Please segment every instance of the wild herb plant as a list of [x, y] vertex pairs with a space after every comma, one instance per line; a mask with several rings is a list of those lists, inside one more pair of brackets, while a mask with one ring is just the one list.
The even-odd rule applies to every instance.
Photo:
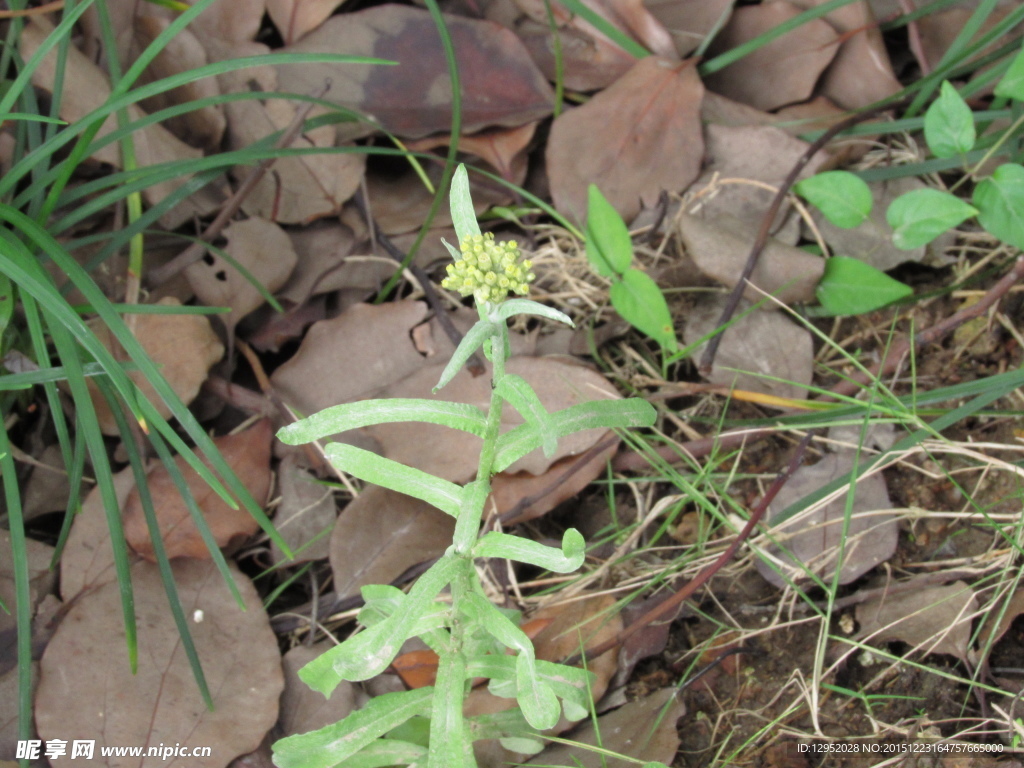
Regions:
[[[457, 519], [452, 545], [406, 594], [395, 587], [378, 585], [363, 587], [365, 606], [358, 619], [367, 628], [306, 665], [298, 674], [307, 685], [327, 696], [343, 681], [364, 681], [385, 671], [408, 638], [419, 637], [438, 654], [438, 670], [434, 686], [379, 696], [343, 720], [316, 731], [284, 738], [274, 744], [274, 762], [281, 768], [325, 768], [336, 765], [394, 765], [415, 763], [433, 768], [474, 767], [473, 741], [497, 738], [516, 752], [537, 752], [544, 745], [539, 732], [554, 727], [563, 713], [569, 721], [581, 720], [589, 711], [589, 674], [586, 670], [537, 659], [531, 641], [510, 616], [486, 598], [475, 565], [477, 558], [505, 558], [560, 573], [574, 572], [583, 563], [585, 542], [576, 529], [565, 531], [561, 550], [499, 531], [478, 535], [492, 476], [538, 447], [551, 456], [560, 437], [593, 427], [618, 428], [653, 425], [656, 411], [641, 399], [593, 401], [549, 413], [526, 380], [504, 370], [509, 351], [507, 319], [519, 315], [533, 315], [572, 324], [563, 313], [527, 299], [506, 298], [510, 292], [525, 294], [533, 275], [514, 242], [497, 243], [490, 234], [482, 235], [473, 210], [465, 166], [460, 166], [453, 179], [450, 203], [460, 251], [446, 243], [454, 258], [443, 286], [474, 297], [480, 319], [465, 336], [442, 373], [435, 392], [447, 384], [480, 346], [491, 365], [492, 397], [487, 413], [473, 405], [425, 399], [372, 400], [334, 406], [282, 429], [277, 436], [287, 444], [304, 443], [367, 425], [404, 421], [438, 424], [473, 434], [482, 440], [476, 480], [461, 486], [350, 445], [328, 444], [325, 454], [335, 467], [360, 479], [422, 499]], [[516, 699], [518, 706], [504, 713], [464, 718], [463, 703], [474, 678], [486, 678], [494, 695]], [[417, 716], [430, 718], [428, 747], [388, 734]], [[523, 417], [524, 424], [500, 434], [502, 412], [506, 401]]]

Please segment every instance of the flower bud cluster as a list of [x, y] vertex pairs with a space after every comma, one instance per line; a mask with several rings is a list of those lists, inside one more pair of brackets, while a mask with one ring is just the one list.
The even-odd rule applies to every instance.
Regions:
[[457, 291], [463, 296], [473, 294], [478, 303], [496, 303], [504, 300], [510, 291], [522, 295], [528, 292], [529, 283], [535, 279], [535, 274], [530, 271], [532, 264], [530, 260], [519, 261], [521, 251], [515, 241], [495, 242], [492, 232], [483, 235], [467, 236], [460, 244], [461, 258], [447, 266], [447, 277], [441, 282], [444, 288]]

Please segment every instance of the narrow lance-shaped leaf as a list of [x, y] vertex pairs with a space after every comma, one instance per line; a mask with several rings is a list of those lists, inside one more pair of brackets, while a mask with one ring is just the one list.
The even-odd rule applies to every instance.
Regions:
[[672, 318], [663, 294], [651, 277], [639, 270], [630, 268], [622, 275], [622, 279], [612, 283], [609, 293], [613, 306], [621, 316], [637, 329], [645, 333], [669, 351], [675, 351], [677, 345]]
[[486, 500], [490, 492], [490, 483], [485, 479], [478, 479], [466, 485], [463, 489], [463, 498], [457, 521], [453, 539], [455, 553], [462, 554], [468, 553], [473, 547], [478, 538], [479, 530], [479, 525]]
[[502, 322], [516, 315], [531, 315], [543, 317], [563, 323], [572, 327], [576, 327], [570, 317], [558, 310], [528, 299], [509, 299], [497, 305], [496, 313], [491, 317], [497, 322]]
[[460, 247], [466, 237], [476, 236], [481, 234], [472, 203], [467, 171], [464, 164], [460, 164], [454, 173], [451, 186], [450, 205], [453, 223]]
[[588, 261], [598, 274], [608, 278], [614, 278], [623, 274], [630, 266], [633, 256], [631, 239], [627, 228], [618, 212], [607, 200], [596, 185], [590, 184], [588, 188], [588, 211], [585, 229], [586, 241], [585, 245]]
[[507, 374], [498, 383], [495, 389], [498, 394], [513, 406], [523, 417], [526, 423], [534, 427], [540, 435], [545, 456], [550, 457], [554, 454], [557, 448], [557, 437], [548, 426], [550, 415], [531, 386], [520, 376], [513, 374]]
[[473, 557], [488, 557], [503, 558], [537, 566], [558, 573], [568, 573], [576, 570], [582, 565], [585, 555], [585, 542], [582, 535], [575, 529], [570, 528], [564, 532], [561, 550], [556, 549], [521, 537], [499, 532], [491, 532], [482, 537], [473, 549]]
[[362, 749], [356, 754], [339, 763], [335, 768], [386, 768], [390, 766], [425, 764], [427, 749], [421, 745], [391, 738], [386, 738], [373, 742]]
[[315, 731], [287, 737], [274, 743], [272, 747], [274, 764], [279, 768], [331, 768], [369, 745], [388, 732], [402, 724], [413, 716], [425, 714], [429, 711], [433, 688], [427, 688], [383, 694], [372, 699], [362, 708], [340, 721]]
[[[570, 701], [579, 708], [587, 709], [589, 699], [588, 686], [593, 684], [594, 674], [581, 668], [568, 666], [538, 659], [535, 662], [538, 674], [545, 683], [549, 685], [559, 698]], [[467, 674], [470, 678], [483, 677], [491, 678], [488, 688], [494, 695], [505, 698], [513, 698], [516, 694], [516, 658], [506, 655], [489, 655], [469, 659]]]
[[287, 445], [306, 443], [348, 430], [378, 424], [400, 422], [415, 422], [436, 424], [464, 431], [482, 437], [486, 423], [486, 418], [480, 409], [473, 405], [425, 399], [369, 400], [343, 404], [327, 408], [279, 430], [276, 437]]
[[488, 339], [494, 336], [499, 328], [494, 323], [487, 320], [479, 320], [464, 337], [455, 351], [451, 359], [443, 371], [437, 385], [432, 389], [436, 392], [450, 382], [473, 353]]
[[445, 654], [440, 657], [436, 682], [434, 688], [435, 692], [431, 715], [428, 761], [430, 766], [459, 766], [463, 764], [463, 756], [467, 747], [467, 730], [463, 715], [463, 702], [465, 694], [466, 668], [466, 660], [464, 654], [459, 652]]
[[[578, 404], [551, 414], [549, 424], [559, 438], [587, 429], [596, 428], [622, 428], [652, 426], [656, 420], [657, 414], [653, 406], [638, 397], [622, 400], [601, 400]], [[497, 442], [494, 471], [502, 471], [534, 449], [541, 446], [541, 436], [528, 424], [524, 424], [500, 436]]]
[[340, 443], [332, 443], [325, 448], [325, 456], [335, 467], [365, 481], [421, 499], [452, 516], [458, 516], [461, 498], [461, 488], [456, 484], [443, 480], [421, 470], [413, 468], [363, 449]]
[[434, 598], [449, 582], [458, 564], [454, 557], [443, 557], [414, 583], [405, 601], [404, 607], [377, 625], [331, 649], [304, 666], [298, 673], [301, 680], [311, 688], [328, 696], [342, 680], [356, 682], [368, 679], [384, 671], [397, 655], [406, 639], [414, 634], [419, 621], [434, 610]]

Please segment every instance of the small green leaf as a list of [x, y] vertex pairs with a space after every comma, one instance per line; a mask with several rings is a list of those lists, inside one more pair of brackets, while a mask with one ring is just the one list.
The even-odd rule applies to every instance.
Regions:
[[588, 190], [588, 211], [585, 229], [586, 253], [589, 263], [602, 276], [612, 278], [622, 274], [629, 268], [632, 260], [632, 242], [627, 228], [620, 215], [602, 194], [596, 185], [590, 184]]
[[916, 190], [903, 194], [891, 203], [887, 212], [887, 220], [894, 231], [892, 240], [896, 247], [905, 250], [911, 250], [930, 242], [940, 235], [978, 213], [977, 209], [952, 194], [935, 189], [928, 188]]
[[347, 444], [333, 443], [326, 447], [325, 456], [336, 467], [362, 480], [423, 500], [454, 517], [458, 516], [462, 494], [462, 487], [425, 472]]
[[433, 389], [435, 393], [451, 381], [469, 358], [485, 341], [493, 337], [498, 331], [498, 325], [488, 320], [479, 320], [462, 339], [442, 373], [438, 383]]
[[533, 656], [521, 653], [517, 658], [517, 700], [528, 723], [537, 730], [545, 730], [553, 727], [557, 724], [561, 709], [554, 691], [538, 676]]
[[655, 340], [666, 350], [675, 351], [677, 346], [672, 319], [665, 299], [657, 285], [647, 274], [631, 267], [622, 275], [622, 279], [611, 284], [610, 297], [615, 310], [629, 323]]
[[503, 748], [512, 752], [530, 755], [538, 754], [543, 750], [545, 745], [543, 740], [539, 738], [534, 738], [527, 736], [510, 736], [501, 738], [500, 737], [499, 742]]
[[460, 247], [465, 237], [481, 235], [472, 201], [467, 171], [464, 164], [460, 164], [453, 175], [450, 196], [450, 205], [452, 220]]
[[585, 554], [585, 542], [581, 534], [575, 529], [570, 528], [564, 532], [561, 551], [535, 541], [512, 535], [493, 531], [483, 536], [473, 548], [473, 556], [484, 558], [491, 557], [508, 559], [537, 566], [557, 573], [567, 573], [577, 570], [582, 564]]
[[929, 148], [936, 157], [944, 158], [953, 157], [964, 154], [972, 149], [976, 140], [976, 131], [973, 112], [957, 91], [947, 80], [941, 84], [940, 96], [929, 106], [924, 118], [924, 135]]
[[[390, 734], [383, 739], [372, 743], [365, 747], [356, 754], [339, 763], [335, 768], [387, 768], [391, 766], [412, 765], [425, 765], [427, 754], [427, 747], [405, 740], [393, 739]], [[417, 717], [412, 720], [426, 719]]]
[[523, 417], [525, 422], [536, 429], [541, 438], [544, 455], [549, 458], [555, 454], [558, 438], [549, 427], [549, 414], [534, 390], [522, 377], [514, 374], [506, 374], [498, 383], [495, 391], [515, 409]]
[[973, 200], [979, 211], [978, 218], [981, 225], [989, 232], [1001, 240], [1019, 249], [1024, 249], [1024, 167], [1018, 164], [1004, 164], [997, 168], [991, 177], [980, 182], [975, 189]]
[[383, 694], [372, 699], [362, 708], [340, 721], [315, 731], [287, 737], [274, 743], [272, 747], [274, 764], [280, 768], [330, 768], [363, 749], [391, 730], [415, 715], [425, 714], [429, 711], [433, 688], [424, 688], [414, 690]]
[[871, 311], [912, 294], [912, 289], [862, 261], [846, 257], [834, 257], [826, 261], [824, 276], [817, 288], [816, 295], [824, 310], [824, 314], [830, 316], [856, 315]]
[[462, 430], [482, 438], [486, 424], [486, 417], [479, 408], [466, 404], [424, 399], [397, 399], [371, 400], [348, 403], [330, 407], [281, 429], [277, 434], [278, 439], [289, 445], [307, 443], [348, 430], [377, 424], [401, 422], [415, 422], [436, 424]]
[[996, 96], [1010, 98], [1019, 101], [1024, 101], [1024, 49], [1015, 56], [1015, 57], [1006, 73], [996, 86], [994, 92]]
[[854, 174], [846, 171], [828, 171], [812, 176], [797, 183], [794, 188], [797, 193], [818, 208], [831, 223], [840, 228], [854, 228], [863, 223], [869, 216], [873, 203], [872, 193], [866, 182]]
[[449, 584], [462, 560], [444, 555], [419, 578], [405, 597], [401, 608], [376, 625], [336, 646], [314, 659], [299, 670], [299, 678], [311, 688], [327, 696], [344, 680], [356, 682], [368, 679], [383, 672], [398, 654], [405, 640], [416, 633], [422, 618], [436, 613], [435, 597]]
[[[602, 400], [586, 402], [550, 414], [550, 427], [559, 438], [587, 429], [598, 428], [620, 428], [653, 426], [658, 414], [650, 404], [638, 397], [622, 400]], [[503, 471], [516, 461], [541, 445], [541, 436], [527, 423], [509, 431], [498, 438], [493, 468], [495, 472]]]
[[491, 317], [496, 322], [501, 322], [517, 315], [531, 315], [543, 317], [563, 323], [572, 327], [576, 327], [569, 316], [555, 309], [528, 299], [509, 299], [497, 305], [496, 314]]

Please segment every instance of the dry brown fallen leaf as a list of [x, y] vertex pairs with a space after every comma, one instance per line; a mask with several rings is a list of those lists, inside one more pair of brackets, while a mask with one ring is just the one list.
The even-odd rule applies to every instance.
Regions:
[[[459, 151], [477, 156], [490, 164], [504, 179], [518, 185], [522, 185], [526, 178], [528, 159], [524, 151], [533, 139], [538, 122], [531, 122], [515, 128], [503, 129], [493, 129], [470, 135], [463, 134], [458, 141]], [[451, 134], [442, 134], [405, 143], [410, 151], [425, 151], [439, 147], [448, 147], [451, 140]]]
[[[841, 36], [842, 41], [835, 57], [825, 72], [818, 87], [818, 91], [846, 110], [857, 110], [883, 100], [901, 90], [902, 86], [896, 77], [875, 15], [869, 3], [859, 2], [845, 5], [830, 12], [824, 18]], [[795, 6], [803, 10], [821, 6], [826, 0], [789, 0]]]
[[[60, 117], [70, 123], [76, 122], [104, 104], [110, 97], [111, 89], [107, 75], [88, 59], [75, 46], [68, 46], [63, 86]], [[185, 144], [158, 123], [135, 130], [132, 134], [137, 165], [141, 167], [168, 162], [194, 160], [202, 156], [202, 152]], [[206, 189], [191, 195], [161, 217], [160, 223], [170, 230], [195, 216], [202, 217], [214, 211], [220, 204], [219, 196]], [[37, 51], [52, 31], [52, 26], [41, 17], [32, 16], [24, 27], [19, 39], [19, 52], [26, 61]], [[57, 52], [52, 48], [32, 75], [33, 84], [45, 91], [52, 92], [56, 73]], [[191, 178], [190, 174], [182, 174], [174, 179], [147, 186], [141, 192], [150, 206], [158, 203]], [[115, 142], [94, 153], [93, 158], [122, 169], [120, 146]], [[118, 128], [116, 115], [109, 115], [95, 138], [100, 139]], [[128, 105], [127, 110], [129, 122], [141, 120], [145, 113], [135, 105]]]
[[[208, 317], [194, 314], [143, 314], [137, 316], [135, 330], [136, 339], [161, 371], [168, 383], [184, 404], [188, 405], [196, 396], [210, 369], [224, 355], [224, 347], [212, 329]], [[107, 435], [119, 435], [117, 424], [106, 400], [92, 381], [87, 381], [101, 429]], [[172, 413], [141, 371], [132, 371], [129, 375], [162, 416], [167, 419]], [[102, 344], [116, 356], [124, 354], [108, 326], [97, 318], [87, 323]], [[170, 297], [157, 302], [162, 306], [179, 306], [180, 302]]]
[[[60, 562], [60, 595], [65, 602], [69, 601], [85, 589], [94, 589], [115, 579], [114, 562], [104, 503], [99, 488], [95, 488], [86, 496], [81, 509], [75, 517]], [[134, 487], [134, 475], [130, 467], [113, 474], [113, 483], [119, 511], [123, 509], [129, 494]]]
[[[70, 496], [70, 479], [64, 467], [62, 453], [57, 443], [48, 446], [36, 457], [38, 461], [22, 490], [23, 496], [22, 504], [24, 520], [28, 521], [37, 516], [51, 512], [64, 511], [67, 507]], [[80, 492], [84, 495], [88, 489], [85, 483], [80, 482]]]
[[732, 12], [733, 0], [648, 0], [644, 4], [647, 9], [672, 35], [678, 57], [685, 58], [698, 48], [706, 35], [710, 33], [724, 16]]
[[[147, 477], [154, 510], [168, 557], [210, 558], [210, 554], [194, 523], [185, 503], [166, 469], [161, 465], [150, 471]], [[265, 501], [271, 484], [270, 460], [272, 429], [269, 420], [263, 420], [244, 432], [213, 439], [223, 457], [258, 503]], [[225, 547], [234, 540], [250, 536], [258, 529], [258, 524], [244, 507], [233, 509], [180, 457], [175, 460], [218, 546]], [[137, 489], [132, 489], [123, 512], [125, 537], [135, 551], [151, 561], [155, 560], [148, 527]]]
[[[732, 325], [725, 331], [708, 380], [712, 383], [787, 398], [806, 399], [813, 372], [813, 342], [809, 332], [782, 313], [757, 310], [744, 314], [750, 307], [750, 303], [742, 302]], [[687, 344], [693, 344], [716, 329], [725, 303], [725, 297], [718, 296], [700, 300], [688, 316], [684, 336]], [[703, 343], [694, 356], [699, 356]]]
[[553, 200], [559, 210], [580, 222], [586, 219], [588, 184], [595, 183], [624, 219], [630, 221], [640, 210], [642, 204], [653, 207], [662, 191], [679, 191], [687, 186], [698, 176], [703, 158], [704, 145], [699, 115], [704, 88], [692, 62], [682, 62], [651, 56], [639, 61], [620, 79], [585, 104], [562, 114], [552, 125], [547, 151], [547, 167]]
[[[820, 19], [814, 19], [770, 42], [731, 65], [705, 78], [707, 87], [732, 99], [768, 111], [809, 98], [820, 75], [834, 58], [840, 37], [828, 23]], [[716, 38], [709, 52], [713, 55], [730, 50], [776, 27], [799, 14], [800, 10], [790, 2], [779, 1], [764, 5], [739, 7], [735, 9], [728, 24]]]
[[568, 456], [556, 461], [542, 474], [536, 475], [529, 472], [502, 472], [492, 477], [492, 492], [488, 505], [493, 504], [496, 514], [502, 518], [502, 524], [506, 526], [514, 525], [540, 517], [580, 492], [594, 480], [606, 471], [607, 463], [619, 448], [620, 440], [611, 432], [607, 432], [595, 441], [595, 445], [607, 442], [606, 447], [588, 458], [584, 456]]
[[[16, 596], [14, 578], [15, 573], [12, 550], [11, 536], [8, 531], [0, 529], [0, 600], [7, 610], [0, 610], [0, 651], [0, 661], [7, 661], [3, 658], [7, 649], [5, 640], [16, 630], [17, 622], [14, 610]], [[54, 551], [53, 547], [30, 538], [25, 543], [32, 613], [45, 596], [53, 590], [56, 580], [56, 573], [50, 570], [50, 564]], [[13, 651], [13, 644], [9, 649]]]
[[[554, 57], [554, 44], [547, 6], [540, 0], [514, 0], [514, 2], [489, 2], [486, 12], [487, 17], [515, 30], [549, 81], [560, 77], [568, 90], [593, 91], [605, 88], [626, 73], [637, 59], [580, 16], [569, 11], [559, 3], [551, 3], [550, 8], [562, 47], [562, 59], [560, 69]], [[634, 0], [584, 0], [584, 5], [622, 32], [656, 55], [676, 59], [677, 53], [672, 36], [641, 2]]]
[[[849, 524], [844, 536], [844, 524], [848, 498], [846, 493], [808, 514], [798, 515], [772, 528], [773, 535], [779, 538], [785, 550], [771, 544], [765, 548], [775, 564], [773, 569], [762, 557], [757, 560], [757, 569], [766, 580], [779, 588], [787, 583], [779, 571], [798, 581], [805, 579], [808, 570], [827, 582], [834, 576], [839, 548], [842, 543], [842, 562], [838, 584], [848, 584], [895, 554], [899, 532], [896, 518], [889, 510], [891, 506], [884, 477], [878, 472], [859, 479], [856, 483]], [[769, 510], [769, 521], [792, 504], [836, 479], [850, 476], [856, 456], [855, 450], [844, 449], [827, 455], [814, 465], [799, 467], [779, 492]]]
[[977, 602], [973, 589], [966, 582], [958, 581], [950, 584], [937, 586], [924, 586], [916, 590], [909, 590], [859, 604], [856, 609], [856, 618], [860, 626], [857, 638], [875, 645], [893, 641], [905, 642], [926, 652], [948, 654], [966, 660]]
[[332, 488], [317, 481], [316, 477], [298, 463], [298, 453], [285, 456], [278, 468], [277, 475], [280, 500], [274, 515], [274, 526], [294, 554], [294, 558], [286, 558], [276, 542], [271, 542], [271, 558], [276, 564], [288, 560], [295, 564], [329, 557], [330, 530], [334, 527], [338, 514]]
[[[435, 193], [426, 187], [420, 177], [411, 168], [398, 175], [371, 171], [366, 176], [367, 197], [374, 220], [382, 232], [392, 236], [419, 231], [434, 200]], [[506, 205], [513, 200], [509, 189], [492, 182], [479, 181], [474, 173], [470, 178], [472, 199], [477, 215], [496, 205]], [[433, 226], [443, 228], [451, 227], [450, 213], [443, 206], [433, 221]], [[435, 189], [439, 183], [443, 170], [439, 164], [431, 164], [426, 171]], [[440, 245], [432, 234], [429, 239]], [[445, 252], [446, 259], [451, 257]]]
[[679, 748], [680, 741], [675, 724], [685, 713], [685, 707], [675, 694], [677, 689], [673, 687], [657, 691], [598, 718], [595, 732], [595, 724], [588, 721], [568, 736], [580, 744], [594, 745], [599, 744], [605, 749], [627, 756], [628, 760], [606, 758], [602, 754], [573, 745], [554, 744], [525, 764], [540, 766], [563, 765], [576, 765], [585, 768], [633, 768], [637, 763], [654, 761], [671, 764]]
[[[337, 214], [359, 187], [365, 167], [365, 155], [360, 153], [326, 153], [277, 158], [272, 173], [265, 174], [243, 201], [242, 208], [247, 214], [282, 223], [307, 223], [317, 218]], [[285, 99], [235, 101], [225, 105], [229, 121], [229, 147], [236, 150], [243, 149], [273, 133], [284, 130], [291, 124], [300, 105]], [[291, 90], [279, 81], [279, 72], [269, 65], [221, 74], [219, 81], [224, 92], [246, 92], [255, 89], [269, 92]], [[335, 145], [336, 131], [335, 126], [325, 125], [302, 133], [290, 146], [294, 148], [329, 148]], [[270, 48], [258, 43], [239, 43], [229, 50], [232, 56], [260, 55], [268, 53]], [[312, 95], [323, 90], [324, 81], [294, 92]], [[235, 175], [241, 180], [253, 170], [246, 166], [237, 169]], [[309, 113], [310, 119], [327, 111], [317, 105]]]
[[412, 566], [441, 556], [450, 545], [454, 534], [454, 518], [421, 500], [376, 486], [369, 486], [341, 512], [330, 539], [330, 560], [336, 593], [340, 596], [358, 595], [361, 587], [370, 584], [388, 584]]
[[[213, 562], [189, 559], [171, 564], [178, 593], [215, 706], [208, 711], [195, 681], [171, 613], [157, 566], [147, 562], [136, 563], [131, 570], [138, 630], [138, 673], [130, 671], [121, 617], [121, 602], [118, 585], [112, 582], [82, 595], [67, 613], [47, 647], [41, 662], [41, 678], [35, 701], [35, 719], [41, 739], [94, 740], [96, 757], [102, 747], [132, 745], [144, 747], [181, 744], [211, 747], [210, 757], [111, 757], [106, 764], [112, 768], [224, 768], [235, 756], [254, 750], [276, 720], [283, 683], [278, 645], [259, 597], [250, 580], [229, 564], [230, 571], [246, 608], [240, 609]], [[66, 757], [70, 765], [95, 765], [95, 759]]]
[[[731, 218], [723, 227], [737, 236], [744, 231], [751, 233], [750, 242], [759, 230], [780, 185], [809, 147], [808, 143], [791, 136], [781, 129], [773, 126], [735, 126], [711, 124], [705, 128], [706, 161], [703, 171], [688, 191], [695, 196], [688, 210], [698, 213], [704, 221], [713, 222], [725, 215]], [[800, 236], [799, 221], [791, 205], [785, 201], [772, 223], [771, 233], [774, 238], [790, 245], [796, 245]], [[808, 161], [799, 178], [813, 176], [828, 158], [827, 152], [818, 152]], [[742, 273], [742, 262], [738, 267], [731, 265], [726, 271], [734, 276]], [[724, 283], [734, 284], [734, 278]]]
[[[277, 224], [255, 217], [230, 224], [222, 234], [228, 241], [223, 250], [250, 273], [268, 292], [273, 293], [286, 283], [298, 259], [288, 236]], [[231, 334], [242, 319], [265, 302], [263, 295], [240, 271], [215, 252], [208, 252], [204, 257], [186, 268], [185, 275], [199, 300], [208, 307], [230, 307], [231, 312], [220, 316]]]
[[325, 21], [344, 0], [266, 0], [268, 13], [272, 21], [277, 28], [285, 44], [288, 45], [300, 39]]
[[321, 693], [312, 689], [298, 678], [298, 670], [308, 663], [333, 647], [333, 643], [326, 641], [310, 646], [302, 645], [294, 647], [285, 654], [282, 661], [284, 676], [284, 691], [281, 698], [280, 717], [278, 725], [282, 737], [316, 730], [339, 721], [355, 710], [363, 706], [368, 698], [360, 686], [343, 680], [327, 699]]
[[[702, 274], [730, 288], [734, 287], [745, 266], [755, 239], [745, 224], [730, 214], [718, 210], [717, 216], [710, 216], [681, 214], [678, 218], [677, 231], [689, 257]], [[824, 272], [824, 259], [771, 237], [759, 257], [743, 297], [752, 302], [760, 301], [767, 294], [785, 304], [814, 301], [816, 288]], [[764, 309], [777, 309], [778, 305], [772, 302], [766, 302]]]
[[[397, 66], [350, 64], [287, 65], [278, 67], [279, 85], [287, 92], [308, 93], [329, 78], [333, 84], [326, 98], [370, 116], [394, 134], [415, 138], [451, 129], [451, 98], [449, 73], [435, 25], [426, 9], [389, 4], [330, 18], [296, 44], [284, 48], [282, 52], [331, 53], [368, 56], [399, 62]], [[514, 127], [548, 116], [553, 108], [553, 91], [514, 33], [492, 22], [448, 15], [444, 16], [456, 55], [462, 86], [462, 130], [470, 134], [492, 126]]]

